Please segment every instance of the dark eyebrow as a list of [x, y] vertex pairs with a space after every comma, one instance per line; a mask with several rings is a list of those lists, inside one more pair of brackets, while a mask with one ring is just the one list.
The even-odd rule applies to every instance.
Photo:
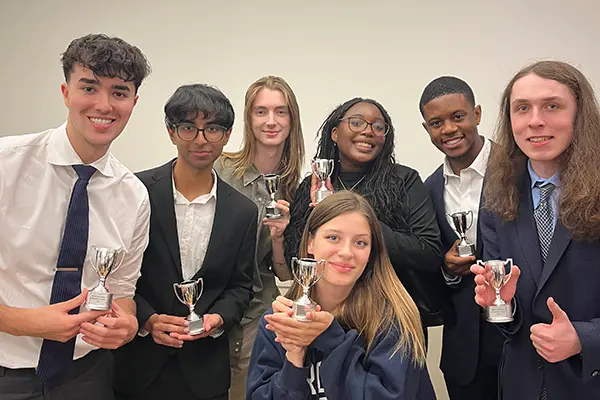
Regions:
[[[95, 85], [100, 85], [100, 84], [99, 80], [95, 79], [84, 78], [80, 78], [78, 82]], [[129, 87], [124, 85], [113, 85], [112, 88], [118, 90], [130, 92], [131, 91]]]

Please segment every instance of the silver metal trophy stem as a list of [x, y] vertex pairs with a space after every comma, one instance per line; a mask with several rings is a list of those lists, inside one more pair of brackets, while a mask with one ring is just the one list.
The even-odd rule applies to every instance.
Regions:
[[[291, 263], [291, 269], [295, 280], [302, 288], [303, 294], [300, 298], [294, 301], [293, 308], [293, 315], [296, 320], [301, 321], [309, 321], [306, 315], [310, 312], [315, 311], [316, 307], [316, 303], [310, 299], [309, 294], [310, 288], [316, 284], [320, 280], [324, 273], [326, 260], [322, 260], [318, 261], [310, 258], [303, 258], [299, 259], [293, 256]], [[322, 265], [324, 266], [319, 274], [318, 267]]]
[[511, 276], [511, 273], [506, 273], [507, 268], [509, 271], [512, 267], [513, 262], [511, 258], [509, 258], [505, 261], [499, 260], [492, 260], [484, 261], [478, 260], [477, 264], [485, 268], [486, 284], [490, 285], [495, 290], [495, 298], [492, 306], [486, 307], [485, 311], [486, 321], [493, 323], [505, 323], [513, 321], [513, 309], [511, 304], [504, 301], [501, 297], [501, 289], [509, 280]]

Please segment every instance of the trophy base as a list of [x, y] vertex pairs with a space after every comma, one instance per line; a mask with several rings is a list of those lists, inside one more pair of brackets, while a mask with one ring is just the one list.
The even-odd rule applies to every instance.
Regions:
[[476, 251], [475, 246], [474, 244], [460, 244], [456, 246], [456, 248], [460, 257], [464, 257], [475, 256]]
[[192, 321], [188, 321], [190, 322], [188, 327], [190, 331], [189, 333], [192, 337], [193, 336], [203, 333], [205, 331], [203, 325], [203, 319], [201, 316], [200, 319]]
[[278, 219], [282, 217], [282, 213], [280, 209], [276, 207], [266, 206], [266, 210], [265, 217], [268, 219]]
[[491, 323], [506, 323], [514, 321], [513, 315], [512, 308], [511, 304], [504, 304], [502, 305], [496, 305], [490, 306], [485, 308], [485, 316], [487, 321]]
[[294, 302], [293, 307], [293, 316], [297, 321], [306, 322], [311, 321], [307, 317], [307, 313], [315, 311], [316, 307], [315, 303], [307, 304], [303, 302]]
[[96, 292], [92, 289], [88, 294], [86, 301], [86, 309], [93, 311], [107, 311], [111, 309], [113, 294], [106, 292]]
[[332, 194], [333, 193], [329, 190], [317, 190], [315, 193], [315, 199], [317, 203], [321, 202], [323, 199]]

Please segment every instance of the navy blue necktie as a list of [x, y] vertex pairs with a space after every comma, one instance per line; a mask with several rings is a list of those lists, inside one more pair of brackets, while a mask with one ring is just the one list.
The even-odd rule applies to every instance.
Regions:
[[[96, 170], [93, 166], [74, 165], [73, 169], [77, 172], [78, 178], [73, 188], [67, 214], [65, 226], [50, 298], [50, 304], [67, 301], [81, 294], [81, 288], [82, 270], [88, 246], [89, 220], [89, 208], [87, 187], [90, 179]], [[42, 382], [49, 383], [57, 380], [66, 372], [73, 359], [76, 336], [64, 343], [44, 338], [36, 372]], [[71, 314], [79, 314], [79, 307], [69, 312]]]

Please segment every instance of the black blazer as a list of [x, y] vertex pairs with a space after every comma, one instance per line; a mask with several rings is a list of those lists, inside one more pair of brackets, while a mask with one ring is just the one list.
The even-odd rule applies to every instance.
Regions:
[[[216, 209], [211, 236], [203, 265], [192, 279], [203, 277], [204, 291], [194, 310], [199, 314], [217, 313], [223, 317], [225, 333], [216, 339], [209, 337], [190, 342], [185, 342], [183, 348], [177, 349], [156, 344], [150, 335], [138, 337], [115, 352], [115, 389], [124, 393], [134, 393], [146, 387], [157, 377], [169, 356], [176, 355], [184, 372], [184, 377], [190, 388], [200, 397], [210, 398], [227, 392], [230, 384], [230, 370], [227, 332], [240, 321], [251, 299], [257, 224], [257, 209], [254, 203], [217, 177]], [[172, 160], [163, 166], [138, 173], [138, 177], [148, 188], [151, 206], [151, 217], [149, 245], [145, 251], [135, 296], [139, 326], [143, 326], [147, 319], [154, 313], [184, 316], [188, 315], [188, 309], [176, 299], [172, 284], [183, 281], [172, 185]]]
[[[443, 316], [444, 323], [442, 349], [440, 367], [446, 378], [461, 385], [466, 385], [473, 381], [478, 366], [483, 366], [489, 368], [497, 367], [500, 361], [503, 336], [492, 326], [483, 321], [481, 308], [474, 302], [474, 276], [470, 274], [462, 277], [461, 282], [451, 286], [444, 285], [444, 293], [446, 298]], [[447, 253], [459, 237], [447, 220], [444, 199], [444, 185], [443, 164], [434, 173], [427, 178], [425, 184], [429, 188], [441, 233], [442, 251]], [[477, 259], [481, 259], [483, 254], [483, 245], [481, 237], [480, 222], [477, 226], [476, 255]], [[440, 272], [440, 280], [444, 280]], [[483, 204], [481, 197], [479, 204]]]
[[[516, 293], [517, 304], [515, 321], [509, 324], [498, 324], [507, 336], [500, 380], [502, 384], [502, 399], [539, 399], [542, 382], [546, 384], [548, 400], [576, 399], [581, 400], [600, 400], [600, 271], [600, 241], [586, 242], [572, 239], [564, 226], [558, 220], [545, 265], [542, 261], [533, 212], [529, 174], [525, 171], [520, 183], [518, 216], [515, 221], [503, 222], [499, 216], [483, 211], [481, 218], [482, 237], [484, 244], [484, 257], [488, 259], [505, 259], [510, 257], [521, 270]], [[553, 297], [572, 322], [582, 343], [582, 353], [558, 363], [549, 363], [539, 356], [530, 340], [530, 327], [537, 323], [551, 324], [553, 317], [546, 304], [548, 297]]]

